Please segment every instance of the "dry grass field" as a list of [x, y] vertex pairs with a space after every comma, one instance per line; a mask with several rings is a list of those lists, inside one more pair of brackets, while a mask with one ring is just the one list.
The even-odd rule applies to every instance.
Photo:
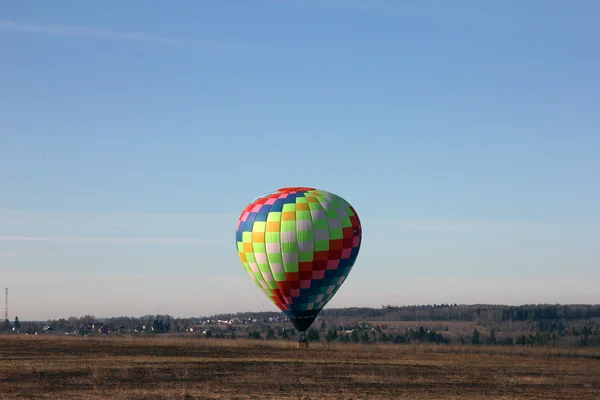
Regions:
[[562, 399], [600, 399], [600, 349], [582, 350], [476, 346], [366, 345], [313, 343], [309, 349], [297, 349], [294, 342], [281, 342], [170, 337], [116, 337], [0, 336], [0, 399], [323, 399]]

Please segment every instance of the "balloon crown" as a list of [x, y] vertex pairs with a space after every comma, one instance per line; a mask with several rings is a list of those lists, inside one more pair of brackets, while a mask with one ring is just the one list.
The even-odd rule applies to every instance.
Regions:
[[282, 188], [278, 189], [278, 192], [283, 193], [291, 193], [298, 192], [303, 191], [301, 192], [307, 191], [311, 191], [316, 190], [315, 188], [305, 187], [284, 187], [286, 188]]

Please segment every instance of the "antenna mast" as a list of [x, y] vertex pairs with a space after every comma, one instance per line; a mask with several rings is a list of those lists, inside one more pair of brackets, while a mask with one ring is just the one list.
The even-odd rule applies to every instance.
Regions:
[[8, 320], [8, 288], [5, 288], [5, 320]]

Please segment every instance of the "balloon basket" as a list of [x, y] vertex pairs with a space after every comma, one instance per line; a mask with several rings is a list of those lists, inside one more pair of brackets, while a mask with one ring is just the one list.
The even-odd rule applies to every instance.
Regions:
[[308, 349], [309, 345], [308, 341], [298, 341], [297, 344], [297, 348], [300, 349]]

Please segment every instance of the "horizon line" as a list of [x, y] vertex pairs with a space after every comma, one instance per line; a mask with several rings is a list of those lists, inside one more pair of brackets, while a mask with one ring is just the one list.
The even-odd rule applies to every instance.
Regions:
[[[264, 310], [256, 311], [248, 310], [246, 311], [224, 312], [207, 315], [190, 316], [188, 317], [171, 315], [167, 313], [158, 313], [154, 314], [148, 313], [136, 316], [130, 315], [97, 316], [90, 314], [84, 314], [78, 317], [72, 315], [68, 317], [60, 317], [56, 319], [81, 318], [87, 316], [93, 317], [99, 320], [103, 319], [118, 318], [141, 318], [150, 315], [154, 316], [161, 315], [165, 315], [177, 319], [184, 319], [203, 318], [224, 315], [246, 314], [277, 313], [283, 314], [282, 310]], [[559, 306], [563, 307], [574, 306], [585, 306], [600, 307], [600, 303], [525, 303], [510, 305], [512, 304], [492, 303], [460, 303], [436, 303], [435, 306], [439, 307], [446, 304], [450, 307], [474, 307], [478, 306], [499, 307], [527, 307], [550, 306]], [[362, 309], [373, 310], [382, 310], [386, 307], [409, 308], [416, 308], [433, 307], [435, 304], [416, 304], [412, 305], [403, 305], [399, 306], [393, 305], [388, 305], [379, 307], [357, 306], [339, 307], [323, 308], [322, 311]], [[49, 320], [53, 320], [53, 317], [39, 320], [24, 320], [20, 319], [21, 322], [41, 322]]]

